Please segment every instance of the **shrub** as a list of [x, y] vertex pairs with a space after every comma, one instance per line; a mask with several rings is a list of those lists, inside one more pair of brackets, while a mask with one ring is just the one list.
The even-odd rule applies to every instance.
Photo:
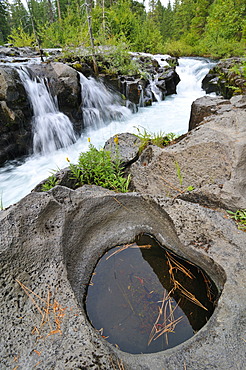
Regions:
[[91, 143], [88, 151], [80, 154], [78, 164], [70, 164], [70, 169], [72, 174], [70, 179], [75, 179], [77, 182], [76, 186], [82, 186], [83, 184], [96, 185], [101, 186], [108, 189], [120, 192], [127, 192], [129, 186], [130, 180], [130, 176], [124, 179], [123, 174], [122, 163], [120, 160], [118, 155], [112, 160], [110, 151], [103, 150], [97, 150]]
[[8, 40], [11, 44], [12, 42], [14, 46], [17, 47], [29, 46], [30, 47], [35, 46], [36, 42], [35, 37], [33, 33], [30, 36], [27, 32], [26, 33], [22, 27], [17, 27], [19, 28], [14, 28], [12, 29], [12, 33], [9, 35]]
[[48, 177], [48, 178], [42, 186], [41, 189], [41, 191], [45, 191], [44, 192], [48, 191], [57, 185], [58, 180], [55, 175], [56, 174], [52, 174], [52, 175]]
[[165, 133], [161, 131], [157, 133], [152, 133], [143, 128], [142, 127], [143, 131], [141, 131], [137, 126], [136, 128], [139, 134], [135, 135], [141, 140], [141, 143], [139, 149], [140, 153], [150, 144], [155, 145], [162, 148], [168, 145], [173, 141], [178, 138], [178, 135], [177, 135], [173, 133], [169, 133], [165, 134]]

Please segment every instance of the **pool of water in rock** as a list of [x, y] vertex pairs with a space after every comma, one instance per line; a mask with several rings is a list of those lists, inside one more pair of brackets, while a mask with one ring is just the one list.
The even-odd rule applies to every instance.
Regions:
[[200, 329], [204, 326], [213, 313], [218, 293], [214, 284], [208, 277], [205, 272], [188, 262], [183, 260], [162, 247], [153, 236], [144, 234], [137, 236], [134, 243], [114, 247], [104, 254], [97, 264], [90, 280], [85, 301], [86, 312], [93, 327], [109, 342], [123, 351], [134, 354], [141, 353], [153, 353], [174, 347], [190, 338]]

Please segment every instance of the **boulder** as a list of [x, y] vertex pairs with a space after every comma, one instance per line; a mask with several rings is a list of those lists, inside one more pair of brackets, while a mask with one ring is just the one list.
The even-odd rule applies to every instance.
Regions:
[[79, 76], [76, 70], [62, 63], [57, 63], [54, 62], [50, 63], [34, 64], [29, 67], [31, 72], [34, 76], [38, 76], [47, 79], [51, 93], [52, 95], [57, 97], [58, 105], [60, 111], [67, 115], [74, 124], [75, 131], [81, 134], [82, 126], [81, 97], [81, 89], [80, 85]]
[[[76, 189], [77, 185], [76, 187], [77, 180], [76, 179], [72, 179], [72, 174], [69, 167], [66, 167], [54, 173], [54, 175], [56, 179], [56, 185], [64, 186], [71, 189]], [[38, 184], [35, 187], [32, 191], [33, 192], [41, 192], [44, 184], [46, 184], [48, 180], [48, 178], [46, 178]]]
[[224, 98], [229, 99], [234, 95], [246, 94], [246, 81], [245, 77], [243, 73], [243, 63], [245, 63], [245, 58], [241, 58], [233, 57], [235, 58], [224, 59], [220, 61], [216, 66], [214, 66], [204, 78], [202, 82], [202, 88], [208, 93], [214, 92], [219, 95], [222, 95]]
[[[220, 207], [233, 210], [240, 208], [246, 208], [246, 184], [245, 180], [246, 164], [246, 125], [245, 95], [240, 98], [234, 98], [227, 102], [215, 98], [215, 104], [211, 104], [211, 97], [206, 97], [198, 100], [198, 104], [193, 106], [205, 106], [209, 108], [201, 113], [198, 119], [200, 125], [191, 131], [181, 140], [175, 144], [163, 149], [153, 146], [149, 146], [145, 149], [136, 162], [131, 165], [130, 170], [132, 178], [132, 186], [135, 191], [154, 195], [158, 194], [174, 198], [179, 197], [208, 206]], [[211, 114], [211, 110], [219, 106], [215, 114]], [[210, 115], [201, 121], [202, 115], [206, 116], [209, 111]], [[205, 101], [209, 101], [206, 106]]]
[[123, 134], [116, 135], [108, 140], [106, 142], [104, 146], [104, 150], [109, 150], [111, 153], [113, 158], [117, 157], [120, 158], [124, 167], [129, 166], [129, 165], [137, 160], [139, 155], [139, 148], [141, 144], [141, 141], [136, 135], [128, 133], [121, 133]]
[[[246, 297], [245, 272], [245, 252], [246, 234], [238, 230], [232, 220], [228, 219], [223, 211], [215, 211], [181, 200], [171, 200], [157, 194], [153, 197], [134, 193], [128, 194], [118, 194], [92, 186], [85, 186], [75, 191], [58, 185], [47, 193], [31, 193], [14, 206], [4, 211], [0, 211], [1, 233], [0, 244], [1, 293], [0, 297], [1, 361], [2, 368], [6, 369], [16, 367], [27, 369], [37, 368], [44, 369], [119, 369], [173, 370], [184, 368], [201, 370], [208, 369], [233, 369], [236, 357], [238, 369], [243, 369], [245, 361], [245, 301]], [[84, 304], [87, 287], [95, 265], [104, 252], [114, 246], [132, 242], [140, 232], [148, 233], [156, 237], [158, 241], [179, 256], [188, 260], [204, 270], [215, 283], [221, 295], [214, 313], [206, 325], [187, 341], [169, 350], [146, 355], [142, 354], [134, 355], [123, 352], [106, 341], [99, 332], [93, 329], [87, 317]]]
[[225, 99], [222, 98], [224, 97], [216, 97], [218, 98], [205, 96], [197, 99], [192, 103], [191, 109], [191, 113], [189, 123], [189, 131], [193, 129], [199, 125], [203, 120], [204, 118], [214, 114], [221, 113], [221, 109], [226, 110], [231, 110], [231, 104], [229, 100]]
[[166, 95], [176, 94], [177, 93], [176, 88], [179, 82], [180, 82], [180, 78], [175, 69], [170, 67], [171, 68], [166, 68], [158, 74], [158, 81], [157, 86], [160, 87], [161, 83], [165, 82], [165, 85]]
[[0, 165], [4, 163], [6, 160], [10, 160], [27, 154], [30, 147], [31, 139], [31, 124], [32, 110], [26, 93], [16, 69], [8, 66], [0, 66]]

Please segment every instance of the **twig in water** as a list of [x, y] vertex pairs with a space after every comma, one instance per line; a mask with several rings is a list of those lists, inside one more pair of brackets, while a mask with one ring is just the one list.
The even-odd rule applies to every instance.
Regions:
[[181, 293], [184, 296], [193, 303], [197, 305], [206, 310], [209, 310], [204, 306], [203, 306], [201, 302], [198, 300], [196, 298], [193, 294], [183, 287], [181, 283], [176, 280], [174, 276], [173, 270], [178, 270], [182, 272], [187, 276], [192, 279], [194, 276], [189, 270], [180, 264], [167, 252], [166, 251], [169, 268], [169, 272], [172, 283], [173, 281], [174, 286], [174, 290], [178, 289]]
[[[181, 316], [176, 319], [174, 317], [174, 313], [177, 307], [178, 307], [178, 302], [173, 309], [172, 305], [173, 301], [170, 297], [171, 293], [172, 295], [173, 290], [171, 290], [167, 295], [165, 289], [164, 291], [163, 298], [161, 302], [161, 307], [159, 307], [159, 312], [156, 320], [153, 326], [149, 336], [148, 345], [154, 340], [158, 339], [158, 338], [164, 334], [166, 334], [166, 342], [168, 345], [168, 338], [167, 334], [173, 332], [177, 324], [182, 320], [183, 316]], [[167, 314], [167, 310], [169, 310], [169, 314]]]
[[126, 250], [127, 248], [132, 247], [134, 243], [130, 243], [132, 244], [127, 244], [122, 247], [119, 246], [117, 250], [115, 251], [105, 259], [108, 260], [108, 259], [122, 251]]

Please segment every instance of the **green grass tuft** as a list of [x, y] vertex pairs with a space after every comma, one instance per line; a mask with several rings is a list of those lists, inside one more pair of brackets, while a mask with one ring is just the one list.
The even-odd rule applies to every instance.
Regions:
[[230, 216], [231, 218], [235, 220], [238, 225], [238, 228], [244, 231], [246, 231], [246, 209], [239, 209], [235, 212], [227, 210], [227, 212]]

